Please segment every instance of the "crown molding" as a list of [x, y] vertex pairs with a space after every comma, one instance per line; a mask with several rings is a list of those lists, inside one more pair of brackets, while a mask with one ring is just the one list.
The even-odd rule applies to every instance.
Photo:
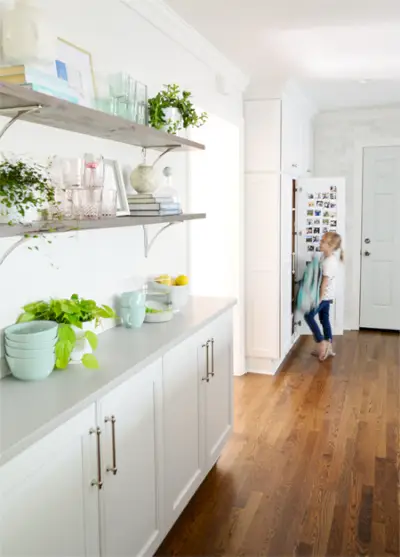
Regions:
[[249, 78], [231, 62], [215, 47], [166, 4], [161, 0], [120, 0], [120, 2], [136, 12], [159, 30], [184, 48], [213, 71], [216, 76], [221, 76], [233, 87], [241, 92], [247, 87]]

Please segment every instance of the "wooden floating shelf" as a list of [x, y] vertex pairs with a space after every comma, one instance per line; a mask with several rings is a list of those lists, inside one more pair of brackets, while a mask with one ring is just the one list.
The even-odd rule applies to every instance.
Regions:
[[170, 134], [115, 116], [96, 110], [75, 104], [16, 85], [0, 82], [0, 114], [12, 117], [25, 109], [33, 107], [41, 107], [40, 109], [21, 115], [21, 120], [50, 127], [88, 135], [148, 149], [164, 150], [170, 148], [176, 148], [182, 150], [205, 149], [204, 145]]
[[114, 218], [108, 218], [96, 220], [90, 220], [51, 222], [38, 222], [31, 225], [17, 225], [13, 226], [7, 225], [0, 225], [0, 238], [5, 238], [28, 235], [33, 236], [37, 234], [50, 233], [59, 233], [71, 231], [93, 230], [115, 228], [163, 224], [177, 223], [207, 218], [205, 213], [190, 213], [186, 214], [167, 216], [138, 217], [130, 216], [126, 216]]

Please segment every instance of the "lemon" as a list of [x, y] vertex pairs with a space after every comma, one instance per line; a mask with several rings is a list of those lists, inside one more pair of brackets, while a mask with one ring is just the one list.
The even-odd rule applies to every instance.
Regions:
[[168, 286], [172, 285], [171, 284], [171, 277], [168, 275], [159, 275], [155, 280], [155, 282]]
[[183, 286], [188, 284], [189, 280], [187, 276], [185, 275], [179, 275], [175, 280], [175, 285], [178, 286]]

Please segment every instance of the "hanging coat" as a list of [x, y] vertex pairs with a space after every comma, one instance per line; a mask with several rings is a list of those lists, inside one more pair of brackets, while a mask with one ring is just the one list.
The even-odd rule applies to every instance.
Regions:
[[308, 313], [320, 305], [320, 290], [322, 278], [322, 272], [319, 258], [315, 255], [311, 262], [307, 265], [302, 279], [300, 283], [297, 299], [297, 310], [303, 315]]

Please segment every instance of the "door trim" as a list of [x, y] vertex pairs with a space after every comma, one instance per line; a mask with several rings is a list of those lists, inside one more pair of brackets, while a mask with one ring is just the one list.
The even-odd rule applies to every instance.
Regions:
[[345, 329], [356, 330], [360, 330], [361, 269], [362, 229], [363, 189], [363, 169], [364, 149], [372, 147], [400, 147], [400, 139], [391, 138], [386, 140], [382, 139], [372, 139], [369, 141], [358, 142], [355, 146], [354, 186], [353, 191], [353, 211], [352, 213], [354, 226], [353, 239], [353, 245], [351, 249], [352, 257], [351, 295], [347, 297], [347, 300], [353, 300], [353, 306], [351, 314], [351, 322], [346, 324]]

